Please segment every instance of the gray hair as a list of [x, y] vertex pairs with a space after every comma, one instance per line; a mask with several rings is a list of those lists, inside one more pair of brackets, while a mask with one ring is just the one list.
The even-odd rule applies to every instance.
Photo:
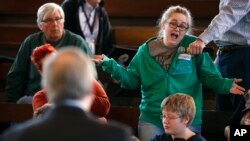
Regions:
[[187, 8], [179, 6], [172, 6], [170, 7], [166, 10], [163, 12], [161, 19], [159, 19], [158, 24], [158, 26], [160, 29], [158, 33], [158, 37], [161, 38], [163, 37], [163, 30], [164, 29], [160, 28], [162, 24], [166, 23], [168, 19], [169, 19], [172, 14], [176, 13], [180, 13], [186, 16], [187, 16], [188, 20], [189, 29], [188, 29], [187, 33], [190, 33], [191, 31], [191, 29], [193, 25], [193, 19], [190, 12]]
[[62, 17], [63, 23], [65, 18], [64, 12], [61, 6], [55, 3], [47, 3], [43, 5], [38, 9], [37, 14], [37, 24], [39, 28], [41, 28], [40, 25], [41, 27], [41, 22], [46, 19], [52, 14], [56, 11], [58, 11], [59, 12], [61, 17]]
[[78, 48], [70, 46], [72, 47], [67, 47], [60, 49], [57, 53], [53, 55], [49, 55], [44, 61], [44, 63], [42, 83], [44, 87], [48, 93], [48, 98], [50, 102], [58, 103], [62, 101], [71, 99], [72, 100], [79, 100], [83, 98], [92, 92], [92, 83], [94, 78], [94, 74], [95, 70], [90, 60], [83, 51]]

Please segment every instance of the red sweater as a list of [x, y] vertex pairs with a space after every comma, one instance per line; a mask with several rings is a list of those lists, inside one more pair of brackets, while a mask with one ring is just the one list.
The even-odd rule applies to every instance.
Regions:
[[[94, 80], [93, 91], [94, 97], [94, 101], [91, 108], [91, 112], [98, 117], [104, 117], [108, 114], [110, 107], [110, 103], [105, 91], [102, 86], [101, 86], [97, 80]], [[46, 89], [43, 89], [39, 91], [34, 95], [32, 102], [33, 111], [34, 111], [38, 110], [36, 109], [42, 106], [48, 102], [47, 95], [46, 97], [47, 93], [45, 90]]]

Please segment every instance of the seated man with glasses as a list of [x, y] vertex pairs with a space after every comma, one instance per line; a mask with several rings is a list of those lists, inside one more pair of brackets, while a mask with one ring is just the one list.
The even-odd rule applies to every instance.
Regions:
[[60, 5], [53, 3], [46, 3], [39, 8], [37, 12], [37, 25], [41, 31], [30, 35], [24, 40], [20, 47], [19, 51], [13, 64], [8, 74], [6, 92], [7, 102], [29, 103], [32, 101], [32, 97], [35, 93], [41, 89], [40, 81], [41, 83], [41, 77], [39, 73], [35, 67], [31, 62], [30, 55], [31, 57], [32, 52], [35, 48], [48, 43], [58, 49], [64, 46], [74, 46], [81, 49], [90, 57], [93, 55], [82, 37], [64, 29], [64, 13]]
[[188, 95], [180, 93], [176, 93], [176, 94], [170, 96], [164, 99], [161, 104], [162, 114], [161, 116], [163, 125], [165, 132], [164, 134], [160, 135], [158, 135], [153, 139], [150, 141], [171, 141], [175, 140], [186, 141], [205, 141], [205, 139], [188, 128], [191, 124], [195, 116], [195, 112], [196, 110], [194, 101], [192, 97]]

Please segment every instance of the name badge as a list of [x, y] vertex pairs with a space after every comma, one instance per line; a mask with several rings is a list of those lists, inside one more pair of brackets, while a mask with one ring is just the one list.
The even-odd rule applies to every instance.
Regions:
[[179, 55], [178, 59], [180, 59], [190, 61], [192, 56], [191, 55], [186, 53], [183, 53]]

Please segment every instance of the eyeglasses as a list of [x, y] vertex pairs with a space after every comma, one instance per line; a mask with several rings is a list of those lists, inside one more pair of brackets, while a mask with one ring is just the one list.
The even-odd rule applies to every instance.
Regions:
[[41, 21], [48, 24], [50, 24], [55, 23], [53, 22], [60, 23], [61, 22], [63, 18], [62, 17], [58, 17], [54, 19], [49, 18]]
[[182, 24], [178, 25], [178, 23], [176, 22], [167, 22], [171, 28], [176, 29], [178, 27], [180, 31], [185, 31], [190, 27], [188, 25]]
[[169, 120], [172, 120], [180, 118], [180, 116], [166, 115], [161, 115], [160, 118], [161, 119], [167, 120], [165, 119]]

